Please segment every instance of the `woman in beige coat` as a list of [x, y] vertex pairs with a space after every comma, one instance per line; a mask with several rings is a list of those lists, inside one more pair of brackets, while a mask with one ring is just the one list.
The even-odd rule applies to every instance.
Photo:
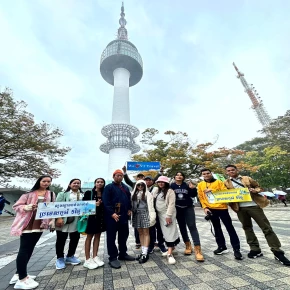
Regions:
[[140, 255], [138, 255], [137, 259], [141, 264], [147, 262], [149, 258], [148, 249], [150, 241], [149, 227], [153, 226], [156, 221], [156, 214], [153, 203], [153, 198], [151, 194], [148, 190], [145, 181], [139, 179], [136, 183], [134, 188], [132, 192], [132, 226], [138, 230], [140, 241], [142, 247], [142, 251]]
[[176, 218], [175, 198], [175, 193], [169, 186], [169, 181], [168, 177], [164, 176], [160, 176], [156, 182], [158, 187], [154, 192], [155, 203], [155, 207], [160, 223], [161, 228], [166, 244], [168, 248], [167, 257], [169, 265], [177, 263], [172, 254], [175, 246], [180, 242], [177, 225]]

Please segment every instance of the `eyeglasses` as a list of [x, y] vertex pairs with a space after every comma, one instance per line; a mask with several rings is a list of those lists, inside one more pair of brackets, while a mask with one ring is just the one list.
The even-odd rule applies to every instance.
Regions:
[[146, 185], [142, 184], [137, 184], [137, 187], [141, 186], [144, 187]]

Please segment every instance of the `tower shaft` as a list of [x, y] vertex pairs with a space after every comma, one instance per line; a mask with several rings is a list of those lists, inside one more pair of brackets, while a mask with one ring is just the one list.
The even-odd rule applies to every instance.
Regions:
[[127, 69], [123, 68], [118, 68], [113, 71], [114, 78], [114, 95], [113, 104], [112, 119], [112, 123], [119, 123], [130, 124], [130, 116], [129, 93], [129, 85], [130, 73]]
[[252, 103], [252, 108], [255, 112], [257, 118], [264, 128], [270, 124], [271, 120], [271, 119], [265, 108], [261, 99], [259, 95], [255, 89], [252, 84], [250, 86], [247, 82], [245, 78], [243, 73], [241, 73], [235, 64], [234, 62], [233, 65], [238, 74], [237, 76], [240, 80], [242, 84], [245, 89], [245, 91], [248, 95]]

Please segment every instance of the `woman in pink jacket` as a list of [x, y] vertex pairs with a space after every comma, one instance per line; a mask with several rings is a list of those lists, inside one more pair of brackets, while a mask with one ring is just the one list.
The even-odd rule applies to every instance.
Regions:
[[54, 220], [48, 219], [35, 220], [37, 206], [38, 202], [50, 202], [51, 200], [55, 201], [55, 195], [49, 189], [52, 179], [49, 175], [44, 175], [39, 178], [31, 190], [27, 193], [22, 195], [12, 208], [16, 211], [16, 216], [11, 228], [11, 235], [20, 236], [20, 246], [16, 262], [17, 271], [10, 281], [10, 284], [15, 284], [14, 289], [35, 289], [39, 284], [34, 280], [36, 276], [29, 276], [27, 273], [27, 265], [32, 255], [34, 249], [44, 230], [50, 228], [48, 227], [54, 228]]

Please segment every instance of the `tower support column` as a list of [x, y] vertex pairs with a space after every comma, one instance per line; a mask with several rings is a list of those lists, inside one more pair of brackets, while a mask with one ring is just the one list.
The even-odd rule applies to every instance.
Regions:
[[113, 125], [114, 123], [118, 124], [119, 123], [130, 124], [130, 116], [129, 93], [129, 85], [130, 73], [127, 69], [123, 68], [118, 68], [113, 71], [114, 80], [114, 98], [113, 102], [112, 121]]
[[109, 155], [108, 174], [109, 178], [112, 178], [112, 175], [115, 170], [120, 168], [125, 165], [126, 162], [131, 159], [131, 150], [126, 148], [114, 148], [109, 151]]

